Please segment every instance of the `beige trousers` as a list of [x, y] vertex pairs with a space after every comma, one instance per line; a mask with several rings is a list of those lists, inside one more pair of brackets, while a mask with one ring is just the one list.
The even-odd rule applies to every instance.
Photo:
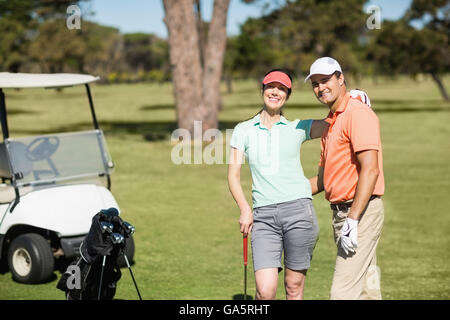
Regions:
[[368, 205], [360, 217], [358, 225], [358, 233], [356, 253], [347, 255], [340, 246], [340, 233], [344, 222], [348, 214], [348, 210], [333, 210], [333, 219], [334, 239], [338, 248], [335, 267], [330, 296], [331, 300], [381, 300], [380, 279], [380, 271], [376, 264], [376, 250], [383, 226], [384, 216], [384, 210], [382, 198], [375, 198], [368, 203]]

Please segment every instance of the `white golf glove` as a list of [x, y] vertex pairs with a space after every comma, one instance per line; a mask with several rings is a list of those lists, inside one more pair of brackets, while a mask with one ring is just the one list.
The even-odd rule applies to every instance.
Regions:
[[364, 91], [357, 89], [350, 91], [350, 96], [355, 99], [359, 100], [363, 103], [371, 107], [371, 103], [369, 98], [367, 94]]
[[356, 252], [357, 244], [357, 232], [358, 220], [355, 220], [347, 217], [342, 228], [341, 233], [341, 239], [340, 243], [342, 248], [347, 255], [350, 253], [354, 253]]

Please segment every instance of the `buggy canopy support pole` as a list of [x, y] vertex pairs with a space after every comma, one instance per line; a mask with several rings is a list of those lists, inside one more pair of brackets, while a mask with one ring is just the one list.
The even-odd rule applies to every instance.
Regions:
[[[6, 145], [6, 141], [9, 137], [9, 131], [7, 121], [6, 111], [5, 96], [3, 91], [0, 87], [0, 121], [2, 129], [3, 138]], [[16, 178], [17, 178], [14, 174], [12, 177], [12, 183], [14, 187], [15, 195], [15, 199], [13, 204], [9, 211], [12, 213], [16, 206], [19, 204], [20, 200], [20, 194], [18, 188], [16, 184]]]
[[0, 120], [2, 128], [2, 132], [4, 141], [9, 138], [9, 131], [7, 121], [6, 111], [5, 100], [5, 96], [1, 88], [0, 89]]
[[[99, 125], [97, 121], [91, 93], [90, 89], [89, 84], [85, 84], [86, 90], [88, 96], [90, 108], [93, 120], [95, 130], [99, 130]], [[107, 171], [107, 166], [106, 159], [104, 159], [103, 147], [101, 142], [99, 139], [99, 145], [102, 150], [102, 155], [104, 162], [103, 160], [105, 167], [105, 171]], [[107, 182], [107, 186], [108, 190], [111, 190], [111, 181], [109, 173], [106, 173]]]
[[97, 131], [99, 128], [99, 127], [96, 116], [95, 111], [91, 94], [89, 85], [87, 84], [85, 84], [86, 89], [89, 101], [90, 108], [94, 124], [94, 127]]

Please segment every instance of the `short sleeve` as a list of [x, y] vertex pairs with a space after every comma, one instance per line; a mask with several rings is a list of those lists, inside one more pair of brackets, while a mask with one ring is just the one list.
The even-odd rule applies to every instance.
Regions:
[[347, 133], [354, 151], [354, 152], [358, 152], [366, 150], [381, 150], [381, 143], [379, 122], [377, 117], [373, 111], [366, 107], [364, 108], [356, 108], [352, 111], [347, 128], [348, 132]]
[[303, 141], [309, 140], [311, 139], [310, 134], [310, 132], [313, 120], [311, 119], [307, 119], [309, 120], [300, 120], [297, 125], [295, 129], [304, 131], [304, 137], [305, 137]]
[[230, 146], [239, 150], [243, 152], [245, 152], [245, 131], [241, 123], [237, 124], [239, 125], [236, 125], [233, 131], [232, 136], [230, 142]]

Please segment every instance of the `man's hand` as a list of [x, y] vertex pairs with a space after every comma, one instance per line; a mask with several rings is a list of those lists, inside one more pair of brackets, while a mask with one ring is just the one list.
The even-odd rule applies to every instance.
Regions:
[[244, 234], [243, 235], [245, 238], [250, 233], [253, 226], [253, 215], [252, 211], [250, 207], [246, 207], [245, 209], [241, 209], [240, 220], [239, 218], [240, 228], [240, 232]]
[[350, 218], [346, 218], [344, 222], [344, 224], [341, 231], [341, 246], [344, 251], [347, 255], [350, 253], [354, 253], [356, 252], [357, 244], [357, 232], [358, 220], [355, 220]]
[[350, 96], [355, 99], [356, 99], [369, 106], [370, 107], [371, 107], [371, 103], [369, 98], [367, 94], [364, 91], [357, 89], [350, 91]]

